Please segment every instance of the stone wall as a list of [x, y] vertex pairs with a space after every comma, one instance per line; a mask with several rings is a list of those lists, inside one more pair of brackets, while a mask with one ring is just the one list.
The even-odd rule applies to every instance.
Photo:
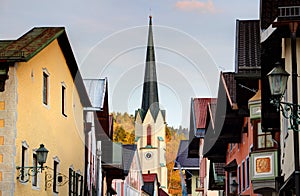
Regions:
[[5, 83], [5, 91], [0, 93], [0, 196], [12, 196], [14, 193], [14, 189], [15, 177], [14, 175], [16, 170], [15, 167], [15, 163], [16, 147], [15, 142], [17, 130], [16, 131], [17, 111], [17, 85], [16, 72], [15, 67], [10, 67], [8, 73], [9, 77]]

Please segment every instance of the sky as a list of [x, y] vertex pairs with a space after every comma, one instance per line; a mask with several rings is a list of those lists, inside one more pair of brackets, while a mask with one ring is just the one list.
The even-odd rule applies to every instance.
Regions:
[[168, 125], [176, 127], [180, 125], [189, 128], [190, 104], [191, 98], [200, 97], [217, 97], [219, 71], [234, 71], [235, 31], [236, 20], [259, 19], [259, 0], [164, 0], [160, 1], [150, 0], [91, 0], [87, 1], [67, 0], [38, 1], [34, 0], [21, 1], [13, 0], [0, 0], [0, 39], [16, 39], [34, 27], [43, 26], [64, 26], [81, 72], [84, 78], [102, 78], [107, 77], [109, 92], [109, 106], [110, 112], [126, 112], [133, 115], [137, 109], [141, 107], [141, 100], [148, 31], [149, 15], [153, 16], [153, 27], [157, 74], [159, 85], [159, 99], [162, 109], [166, 109], [166, 120]]

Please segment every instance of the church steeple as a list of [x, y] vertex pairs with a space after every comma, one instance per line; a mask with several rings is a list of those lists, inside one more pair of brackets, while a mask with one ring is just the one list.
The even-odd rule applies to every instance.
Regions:
[[152, 25], [152, 16], [149, 16], [149, 24], [148, 37], [148, 41], [146, 57], [145, 71], [143, 88], [142, 109], [143, 115], [143, 119], [146, 113], [146, 112], [150, 109], [152, 116], [153, 116], [155, 120], [159, 111], [159, 101], [158, 96], [157, 77], [156, 72], [155, 55], [153, 38]]

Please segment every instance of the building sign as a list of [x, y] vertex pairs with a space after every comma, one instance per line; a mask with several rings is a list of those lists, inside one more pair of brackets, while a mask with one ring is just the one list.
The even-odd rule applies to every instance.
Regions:
[[277, 161], [275, 160], [277, 156], [275, 151], [271, 151], [271, 152], [252, 153], [251, 155], [252, 173], [252, 180], [261, 180], [273, 178], [277, 175]]
[[261, 117], [261, 105], [260, 103], [256, 104], [258, 103], [254, 104], [256, 103], [249, 103], [250, 113], [250, 119], [256, 119]]

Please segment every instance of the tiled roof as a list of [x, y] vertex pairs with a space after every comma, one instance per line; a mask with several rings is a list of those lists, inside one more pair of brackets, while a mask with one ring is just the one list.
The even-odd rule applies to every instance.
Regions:
[[155, 181], [157, 178], [157, 174], [142, 174], [143, 178], [143, 181], [146, 182], [155, 182]]
[[214, 98], [195, 98], [194, 101], [194, 108], [196, 124], [196, 128], [199, 129], [205, 129], [207, 114], [207, 107], [210, 102], [217, 100]]
[[[2, 61], [27, 61], [44, 48], [55, 39], [59, 37], [61, 34], [65, 32], [65, 28], [63, 27], [36, 27], [31, 30], [16, 40], [8, 42], [1, 42], [0, 59]], [[2, 46], [5, 44], [5, 47]]]
[[105, 79], [84, 79], [84, 83], [88, 94], [92, 104], [92, 107], [97, 108], [100, 110], [103, 109], [104, 105], [104, 100], [106, 92], [107, 78], [103, 78]]
[[19, 38], [15, 40], [4, 40], [0, 41], [0, 63], [21, 62], [27, 62], [46, 47], [53, 41], [57, 39], [58, 43], [63, 54], [74, 81], [75, 86], [76, 85], [81, 101], [85, 107], [90, 107], [91, 104], [84, 86], [80, 72], [74, 55], [70, 44], [64, 27], [35, 27], [23, 35]]
[[[228, 93], [227, 95], [229, 100], [230, 98], [232, 102], [232, 103], [236, 103], [236, 82], [234, 78], [235, 73], [231, 72], [225, 72], [224, 74], [223, 72], [221, 76], [223, 76], [224, 80], [223, 84], [225, 89]], [[219, 99], [219, 95], [221, 97], [219, 94], [218, 97]]]
[[188, 158], [188, 152], [189, 140], [181, 140], [180, 143], [176, 159], [174, 167], [177, 168], [178, 168], [178, 166], [177, 161], [180, 164], [181, 168], [192, 168], [199, 169], [199, 158]]
[[250, 77], [251, 75], [255, 75], [255, 74], [260, 76], [260, 68], [261, 64], [260, 59], [261, 48], [260, 45], [260, 24], [259, 20], [237, 20], [236, 23], [236, 62], [235, 60], [236, 66], [236, 72], [239, 74], [248, 74], [247, 77]]
[[225, 163], [214, 163], [215, 171], [218, 176], [224, 176], [225, 175], [225, 171], [224, 166], [225, 168]]

